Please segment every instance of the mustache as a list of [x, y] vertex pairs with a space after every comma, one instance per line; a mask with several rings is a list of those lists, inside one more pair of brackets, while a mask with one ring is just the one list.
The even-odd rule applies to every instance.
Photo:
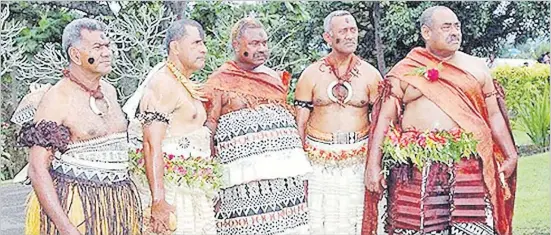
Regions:
[[446, 43], [450, 43], [456, 41], [461, 41], [460, 37], [453, 35], [451, 36], [449, 36], [446, 41], [448, 42]]
[[255, 59], [262, 58], [268, 58], [269, 54], [270, 53], [262, 52], [256, 52], [253, 54], [253, 58]]

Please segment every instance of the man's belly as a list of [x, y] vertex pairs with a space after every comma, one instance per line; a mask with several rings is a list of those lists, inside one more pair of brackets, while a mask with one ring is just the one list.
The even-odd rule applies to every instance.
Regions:
[[403, 116], [402, 123], [402, 128], [405, 129], [411, 128], [415, 128], [419, 130], [430, 130], [434, 129], [443, 130], [449, 130], [453, 128], [458, 127], [458, 124], [453, 120], [441, 109], [434, 103], [425, 97], [420, 97], [420, 98], [406, 105]]
[[366, 130], [369, 126], [369, 121], [367, 115], [367, 106], [364, 111], [356, 110], [348, 110], [342, 109], [338, 110], [316, 110], [311, 114], [308, 125], [318, 130], [326, 133], [349, 132], [356, 132]]

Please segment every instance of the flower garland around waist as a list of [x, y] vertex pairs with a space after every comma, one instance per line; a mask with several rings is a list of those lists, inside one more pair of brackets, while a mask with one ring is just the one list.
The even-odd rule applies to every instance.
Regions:
[[391, 126], [387, 132], [382, 146], [383, 152], [383, 175], [388, 175], [390, 169], [395, 166], [404, 164], [415, 166], [421, 171], [427, 162], [434, 162], [448, 164], [458, 162], [462, 158], [469, 158], [472, 156], [477, 156], [476, 147], [478, 142], [474, 137], [472, 133], [468, 133], [456, 128], [448, 131], [444, 130], [420, 131], [415, 129], [406, 131], [403, 131], [398, 127]]
[[[178, 156], [171, 154], [163, 153], [164, 160], [165, 164], [164, 169], [164, 180], [179, 186], [186, 185], [192, 187], [202, 187], [200, 188], [211, 187], [215, 190], [219, 189], [221, 185], [221, 181], [222, 173], [219, 161], [215, 159], [209, 159], [198, 157], [192, 157]], [[145, 162], [143, 149], [137, 149], [133, 151], [129, 151], [129, 155], [131, 164], [131, 172], [136, 175], [145, 179]]]
[[336, 151], [326, 150], [320, 149], [308, 144], [304, 144], [304, 148], [307, 153], [309, 158], [312, 163], [322, 165], [326, 165], [349, 166], [359, 164], [364, 164], [366, 159], [367, 151], [367, 146], [363, 145], [360, 147], [355, 149]]

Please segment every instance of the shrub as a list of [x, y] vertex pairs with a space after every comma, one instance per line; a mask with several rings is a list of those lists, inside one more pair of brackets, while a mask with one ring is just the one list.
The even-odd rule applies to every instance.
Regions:
[[539, 64], [529, 67], [519, 67], [501, 66], [493, 70], [493, 76], [503, 85], [506, 96], [506, 101], [509, 111], [514, 129], [520, 130], [526, 132], [533, 142], [535, 144], [539, 146], [549, 146], [550, 113], [550, 86], [549, 81], [550, 73], [550, 69], [549, 65]]
[[521, 67], [501, 66], [496, 68], [492, 71], [494, 79], [495, 77], [505, 89], [507, 106], [514, 116], [514, 120], [520, 108], [528, 102], [535, 99], [538, 94], [542, 94], [545, 90], [549, 91], [549, 83], [550, 69], [549, 65], [537, 64], [530, 67]]
[[527, 133], [533, 143], [540, 147], [549, 146], [550, 114], [549, 88], [542, 93], [537, 95], [534, 100], [528, 100], [528, 102], [519, 109], [517, 120], [517, 125], [519, 129]]

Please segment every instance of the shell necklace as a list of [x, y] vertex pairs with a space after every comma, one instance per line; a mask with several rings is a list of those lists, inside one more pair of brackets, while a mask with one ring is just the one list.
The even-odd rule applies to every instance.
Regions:
[[106, 103], [108, 111], [110, 107], [110, 103], [106, 96], [102, 93], [100, 89], [101, 87], [102, 86], [98, 85], [97, 89], [91, 89], [87, 87], [81, 82], [77, 79], [74, 76], [68, 69], [64, 69], [63, 72], [64, 77], [67, 77], [71, 81], [79, 86], [90, 95], [89, 101], [89, 105], [91, 109], [96, 115], [102, 116], [105, 114], [97, 107], [96, 100], [99, 99], [104, 99]]

